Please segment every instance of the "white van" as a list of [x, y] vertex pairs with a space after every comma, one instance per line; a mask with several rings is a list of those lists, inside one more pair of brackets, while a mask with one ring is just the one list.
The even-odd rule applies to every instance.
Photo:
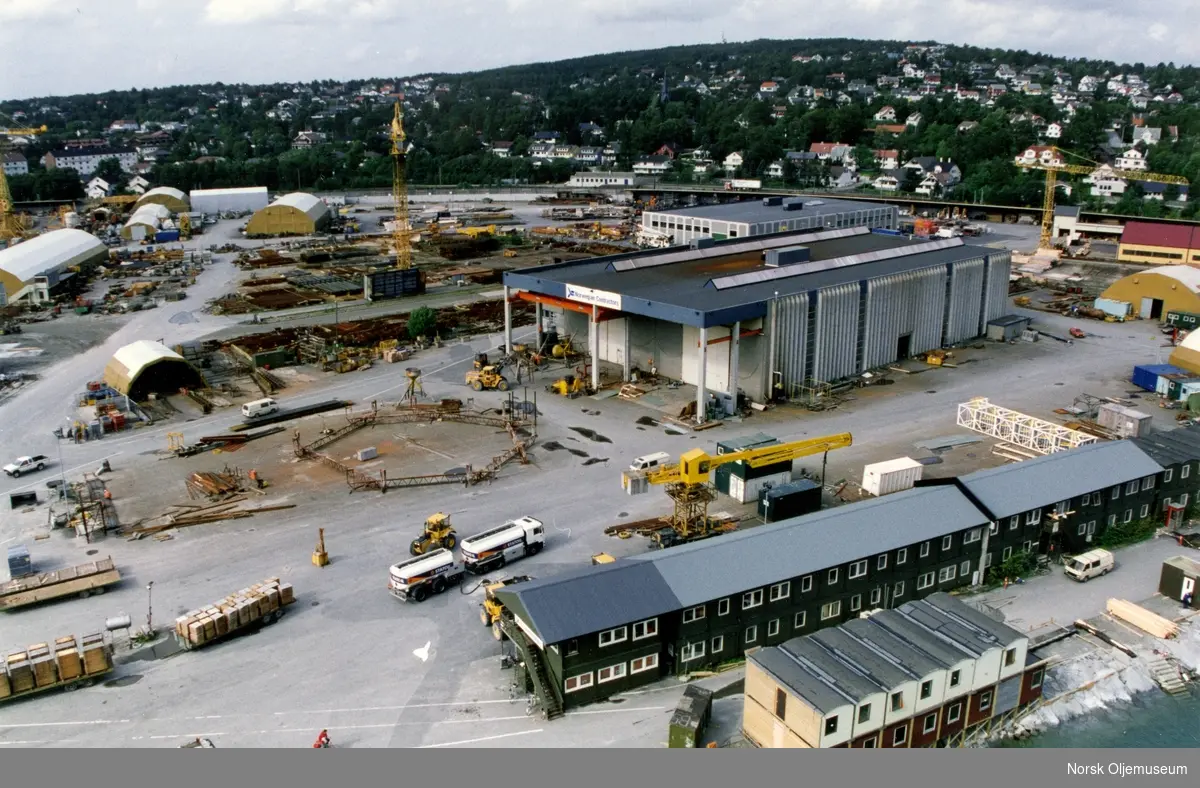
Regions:
[[1073, 557], [1067, 558], [1064, 563], [1064, 570], [1067, 575], [1080, 582], [1085, 582], [1093, 577], [1105, 575], [1114, 568], [1114, 558], [1111, 552], [1101, 549], [1095, 549]]
[[242, 413], [244, 417], [252, 419], [264, 417], [278, 412], [279, 408], [278, 402], [272, 398], [265, 398], [244, 404], [242, 407]]
[[630, 470], [637, 471], [648, 471], [670, 463], [671, 457], [667, 452], [658, 452], [635, 458], [630, 466]]

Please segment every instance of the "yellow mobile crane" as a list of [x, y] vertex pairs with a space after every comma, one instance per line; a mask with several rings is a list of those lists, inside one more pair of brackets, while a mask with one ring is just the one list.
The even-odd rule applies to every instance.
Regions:
[[[1052, 156], [1047, 157], [1051, 163], [1044, 163], [1041, 159], [1031, 162], [1018, 158], [1013, 164], [1024, 169], [1045, 171], [1045, 186], [1041, 230], [1040, 249], [1053, 249], [1052, 234], [1057, 173], [1084, 175], [1090, 175], [1103, 165], [1071, 152], [1054, 146], [1049, 146]], [[1117, 178], [1127, 180], [1173, 184], [1186, 186], [1190, 183], [1186, 178], [1143, 171], [1112, 167], [1112, 171]], [[1082, 165], [1066, 163], [1067, 154], [1088, 163]]]
[[[0, 241], [9, 241], [26, 236], [27, 231], [19, 216], [14, 211], [13, 199], [2, 167], [0, 167]], [[43, 133], [49, 129], [44, 125], [36, 128], [30, 127], [20, 127], [0, 128], [0, 136], [32, 136]], [[6, 152], [8, 145], [0, 145], [0, 154]]]
[[[708, 505], [716, 499], [716, 490], [709, 485], [709, 476], [717, 466], [742, 461], [752, 468], [793, 460], [852, 446], [852, 436], [849, 432], [716, 455], [711, 455], [701, 449], [693, 449], [683, 454], [678, 463], [660, 466], [644, 472], [625, 471], [624, 484], [632, 492], [642, 492], [632, 477], [642, 477], [649, 485], [665, 485], [667, 494], [674, 501], [674, 510], [668, 527], [654, 528], [649, 534], [657, 546], [666, 547], [713, 536], [728, 529], [714, 528], [708, 517]], [[619, 535], [626, 531], [618, 525], [613, 532]]]
[[393, 187], [394, 215], [393, 238], [396, 254], [396, 269], [406, 270], [412, 268], [411, 231], [405, 169], [406, 149], [406, 134], [403, 127], [403, 115], [401, 102], [397, 101], [394, 106], [394, 114], [391, 126], [391, 153], [393, 160]]

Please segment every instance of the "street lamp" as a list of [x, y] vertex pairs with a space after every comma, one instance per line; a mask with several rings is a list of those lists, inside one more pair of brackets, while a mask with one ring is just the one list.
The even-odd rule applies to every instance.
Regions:
[[152, 618], [152, 593], [153, 581], [149, 581], [146, 586], [148, 597], [147, 624], [147, 635], [153, 635]]

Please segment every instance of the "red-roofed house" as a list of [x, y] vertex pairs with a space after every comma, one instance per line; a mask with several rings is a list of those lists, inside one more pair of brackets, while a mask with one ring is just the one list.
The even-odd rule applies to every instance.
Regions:
[[879, 124], [875, 126], [874, 131], [877, 134], [885, 133], [898, 135], [904, 133], [907, 128], [907, 124]]
[[1157, 222], [1130, 221], [1125, 224], [1118, 251], [1118, 261], [1164, 265], [1189, 263], [1200, 264], [1200, 226]]

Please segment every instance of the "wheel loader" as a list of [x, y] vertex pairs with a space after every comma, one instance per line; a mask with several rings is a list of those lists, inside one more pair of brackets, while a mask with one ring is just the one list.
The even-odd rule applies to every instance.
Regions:
[[500, 624], [500, 620], [503, 609], [503, 605], [495, 597], [495, 592], [508, 586], [529, 581], [532, 577], [524, 575], [517, 575], [493, 583], [485, 582], [484, 586], [485, 598], [481, 604], [480, 617], [484, 626], [491, 628], [495, 640], [505, 640]]
[[457, 544], [457, 538], [455, 530], [451, 524], [449, 515], [439, 512], [427, 517], [422, 535], [412, 541], [410, 545], [410, 553], [414, 556], [422, 555], [438, 548], [453, 550]]
[[507, 391], [510, 387], [507, 379], [500, 374], [500, 368], [495, 365], [490, 365], [477, 369], [472, 369], [466, 373], [465, 382], [475, 391], [492, 390]]

